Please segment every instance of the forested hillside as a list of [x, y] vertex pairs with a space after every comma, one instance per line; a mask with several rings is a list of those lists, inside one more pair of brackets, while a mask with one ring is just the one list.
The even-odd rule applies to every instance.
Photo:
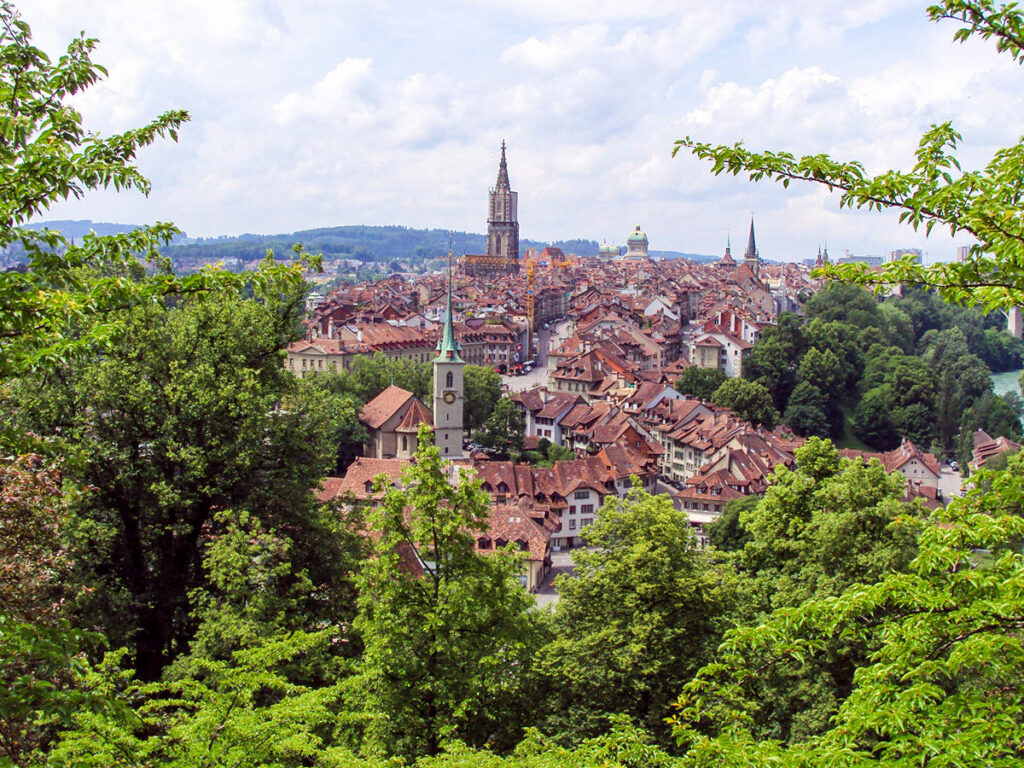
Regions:
[[859, 286], [833, 283], [807, 301], [804, 317], [785, 314], [761, 336], [744, 363], [743, 377], [766, 388], [782, 421], [803, 437], [814, 435], [842, 440], [851, 434], [874, 450], [883, 451], [896, 447], [903, 436], [941, 456], [957, 456], [966, 467], [974, 431], [980, 428], [992, 435], [1020, 441], [1023, 404], [1017, 393], [997, 397], [992, 391], [991, 373], [1020, 369], [1024, 358], [1024, 343], [1005, 332], [1005, 317], [943, 303], [933, 292], [914, 288], [881, 303]]

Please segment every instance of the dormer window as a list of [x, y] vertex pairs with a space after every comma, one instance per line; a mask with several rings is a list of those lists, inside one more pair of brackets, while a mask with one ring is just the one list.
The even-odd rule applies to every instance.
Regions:
[[364, 488], [366, 493], [368, 493], [368, 494], [372, 492], [372, 482], [367, 480], [364, 484]]
[[507, 485], [503, 482], [500, 482], [498, 486], [498, 492], [502, 494], [507, 494], [509, 489]]

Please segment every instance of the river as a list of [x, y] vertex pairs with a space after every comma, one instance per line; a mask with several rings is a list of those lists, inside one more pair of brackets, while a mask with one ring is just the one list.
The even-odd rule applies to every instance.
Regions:
[[993, 386], [993, 390], [996, 395], [1001, 395], [1011, 391], [1020, 394], [1018, 382], [1022, 370], [1015, 370], [991, 375]]

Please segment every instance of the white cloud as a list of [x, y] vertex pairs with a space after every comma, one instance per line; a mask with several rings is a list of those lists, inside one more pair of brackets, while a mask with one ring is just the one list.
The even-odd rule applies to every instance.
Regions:
[[671, 159], [672, 140], [688, 133], [712, 141], [861, 158], [875, 169], [906, 163], [923, 128], [932, 120], [955, 116], [978, 158], [1009, 138], [1020, 103], [1020, 71], [982, 44], [960, 47], [948, 43], [953, 28], [926, 24], [917, 0], [780, 0], [771, 4], [737, 0], [681, 4], [674, 0], [441, 0], [427, 5], [324, 0], [108, 1], [24, 0], [20, 5], [44, 49], [54, 51], [82, 27], [103, 41], [96, 58], [110, 68], [111, 78], [79, 99], [88, 127], [105, 132], [134, 127], [166, 108], [188, 107], [194, 116], [179, 145], [156, 146], [140, 155], [140, 165], [155, 181], [151, 198], [97, 194], [52, 213], [101, 220], [175, 220], [192, 233], [269, 232], [359, 222], [484, 229], [486, 190], [494, 182], [499, 142], [507, 138], [512, 185], [519, 191], [523, 238], [590, 237], [619, 241], [639, 222], [652, 237], [652, 247], [720, 253], [726, 229], [743, 232], [753, 209], [764, 253], [812, 253], [825, 235], [834, 247], [877, 252], [905, 232], [888, 219], [838, 212], [831, 196], [708, 176], [707, 167], [685, 155]]

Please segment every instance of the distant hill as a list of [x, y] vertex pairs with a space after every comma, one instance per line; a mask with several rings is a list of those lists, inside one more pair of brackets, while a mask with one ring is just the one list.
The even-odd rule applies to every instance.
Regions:
[[[400, 226], [378, 226], [350, 225], [297, 231], [289, 234], [223, 236], [212, 238], [180, 238], [162, 251], [185, 270], [204, 263], [221, 261], [231, 266], [262, 258], [269, 249], [282, 256], [287, 255], [295, 244], [300, 243], [310, 252], [323, 254], [326, 259], [351, 259], [366, 263], [394, 261], [418, 262], [444, 257], [448, 251], [450, 233], [453, 241], [452, 246], [456, 254], [478, 254], [486, 251], [486, 235], [476, 233], [456, 232], [440, 229], [416, 229]], [[31, 226], [38, 228], [60, 229], [67, 237], [79, 238], [93, 230], [102, 235], [128, 232], [138, 228], [134, 225], [62, 220], [43, 222]], [[546, 242], [525, 239], [520, 241], [521, 249], [533, 248], [539, 250], [550, 245], [581, 256], [597, 256], [599, 246], [596, 240], [580, 239]], [[711, 260], [715, 257], [666, 251], [665, 258], [690, 258], [697, 261]]]

